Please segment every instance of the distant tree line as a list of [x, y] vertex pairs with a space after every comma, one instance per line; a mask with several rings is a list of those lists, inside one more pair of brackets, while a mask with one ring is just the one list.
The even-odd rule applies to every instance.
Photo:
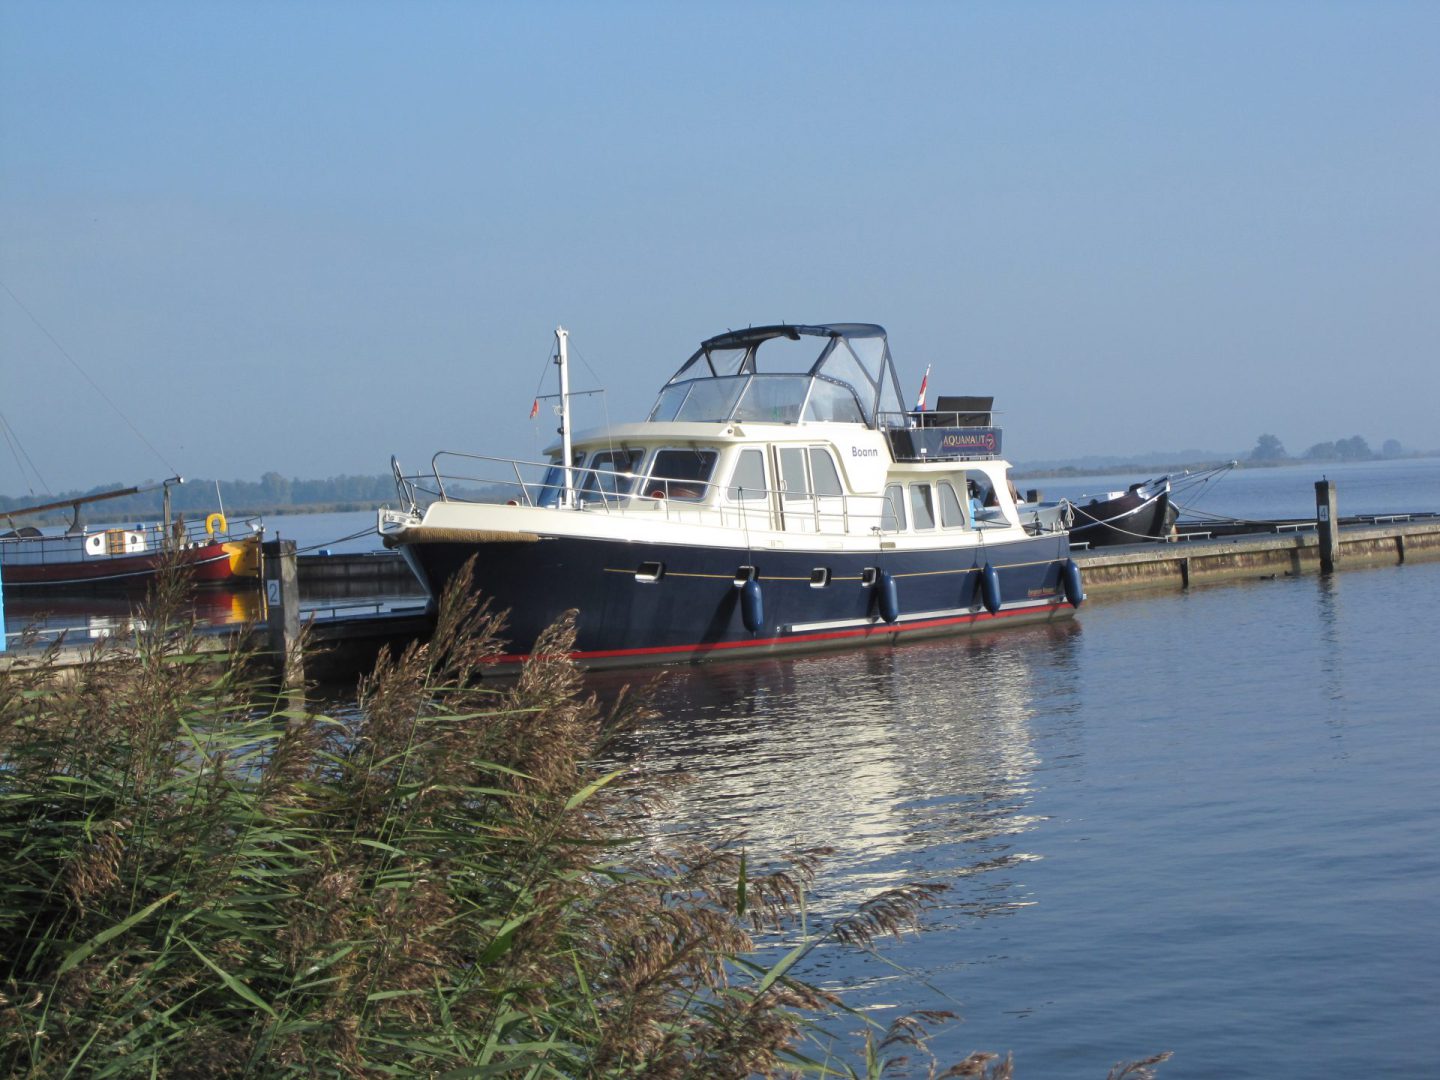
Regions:
[[[336, 511], [370, 509], [384, 502], [396, 502], [396, 488], [391, 475], [360, 476], [344, 475], [318, 480], [299, 480], [268, 471], [257, 481], [232, 480], [219, 482], [219, 496], [214, 480], [193, 479], [171, 487], [171, 511], [189, 516], [204, 516], [221, 508], [234, 515], [278, 513], [293, 509]], [[159, 489], [106, 501], [81, 510], [87, 519], [101, 520], [157, 518], [163, 509], [163, 491]], [[117, 483], [47, 495], [0, 496], [0, 515], [25, 507], [93, 495], [137, 485]], [[35, 521], [68, 521], [69, 511], [54, 511]]]
[[1372, 450], [1366, 440], [1358, 435], [1334, 441], [1321, 442], [1313, 445], [1297, 458], [1288, 454], [1279, 438], [1272, 434], [1263, 434], [1258, 437], [1256, 446], [1251, 452], [1248, 459], [1251, 463], [1264, 464], [1298, 460], [1317, 461], [1362, 461], [1410, 456], [1409, 452], [1395, 439], [1387, 439], [1378, 454]]

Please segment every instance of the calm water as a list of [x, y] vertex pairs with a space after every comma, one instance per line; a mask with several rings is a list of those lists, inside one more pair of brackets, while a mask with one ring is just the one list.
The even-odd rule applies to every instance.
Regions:
[[951, 886], [918, 935], [882, 945], [883, 961], [828, 948], [807, 976], [882, 1011], [947, 1006], [965, 1018], [936, 1041], [947, 1059], [978, 1049], [1013, 1049], [1022, 1077], [1102, 1077], [1115, 1061], [1173, 1048], [1162, 1077], [1433, 1076], [1440, 1049], [1440, 698], [1433, 683], [1440, 562], [1086, 605], [1075, 625], [772, 663], [719, 665], [673, 672], [662, 691], [663, 720], [636, 740], [635, 753], [695, 776], [664, 828], [748, 832], [752, 852], [834, 844], [817, 889], [813, 914], [824, 923], [880, 889], [913, 880]]
[[[886, 1015], [912, 1008], [952, 1008], [964, 1017], [936, 1040], [944, 1059], [980, 1048], [1013, 1050], [1023, 1078], [1102, 1077], [1114, 1062], [1172, 1048], [1161, 1077], [1433, 1076], [1440, 1043], [1440, 694], [1434, 687], [1440, 562], [1091, 603], [1073, 625], [791, 660], [671, 670], [660, 696], [664, 719], [634, 739], [632, 753], [694, 777], [657, 831], [745, 832], [756, 854], [818, 844], [836, 847], [818, 882], [811, 915], [823, 925], [881, 889], [915, 880], [950, 886], [917, 935], [882, 945], [882, 960], [825, 948], [807, 975]], [[1197, 511], [1241, 517], [1301, 517], [1313, 513], [1315, 479], [1336, 480], [1341, 514], [1440, 510], [1440, 459], [1236, 471], [1184, 498]], [[364, 550], [373, 540], [330, 542], [374, 524], [369, 513], [271, 519], [270, 528], [301, 543]], [[1123, 487], [1111, 477], [1037, 482], [1051, 499]], [[644, 675], [615, 673], [591, 678], [601, 691]]]

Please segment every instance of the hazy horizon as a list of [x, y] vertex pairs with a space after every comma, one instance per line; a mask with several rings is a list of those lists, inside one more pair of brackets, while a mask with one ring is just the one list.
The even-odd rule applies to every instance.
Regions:
[[14, 438], [0, 453], [0, 490], [73, 490], [171, 473], [218, 479], [382, 474], [392, 453], [414, 469], [441, 448], [534, 459], [553, 436], [553, 417], [528, 418], [560, 322], [572, 332], [576, 389], [608, 388], [579, 425], [638, 418], [699, 340], [731, 327], [776, 322], [874, 321], [886, 325], [906, 396], [931, 364], [930, 393], [994, 393], [1011, 461], [1110, 457], [1115, 446], [1206, 447], [1237, 457], [1270, 432], [1291, 452], [1352, 435], [1426, 451], [1439, 446], [1433, 403], [1440, 398], [1440, 232], [1433, 201], [1440, 184], [1440, 7], [1406, 4], [1106, 5], [614, 4], [67, 3], [3, 0], [0, 22], [0, 415]]
[[[1377, 453], [1372, 459], [1351, 460], [1337, 458], [1313, 459], [1293, 455], [1278, 461], [1247, 461], [1246, 455], [1192, 448], [1187, 450], [1100, 454], [1064, 459], [1015, 459], [1008, 456], [1017, 479], [1062, 470], [1079, 478], [1139, 474], [1149, 469], [1160, 472], [1170, 468], [1217, 466], [1232, 462], [1243, 468], [1333, 467], [1392, 461], [1407, 461], [1440, 457], [1440, 450], [1411, 450], [1398, 457], [1386, 458]], [[167, 478], [153, 474], [121, 481], [116, 479], [42, 493], [63, 498], [97, 489], [158, 485]], [[349, 478], [371, 479], [390, 476], [386, 470], [370, 472], [353, 472], [318, 476], [276, 472], [283, 480], [305, 483], [321, 483]], [[238, 484], [256, 484], [265, 479], [263, 475], [184, 476], [185, 485]], [[0, 490], [0, 498], [26, 502], [27, 492], [16, 490]], [[421, 462], [421, 469], [407, 468], [407, 474], [422, 471], [425, 466]]]

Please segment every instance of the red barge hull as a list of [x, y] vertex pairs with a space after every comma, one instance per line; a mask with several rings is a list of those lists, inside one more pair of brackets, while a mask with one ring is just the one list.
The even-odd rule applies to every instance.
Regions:
[[[95, 562], [66, 562], [26, 565], [0, 564], [0, 572], [5, 588], [56, 587], [91, 585], [133, 585], [142, 587], [157, 574], [164, 560], [173, 553], [146, 553], [132, 556], [119, 556]], [[196, 583], [225, 583], [235, 579], [231, 556], [226, 544], [217, 542], [186, 549], [176, 554]]]

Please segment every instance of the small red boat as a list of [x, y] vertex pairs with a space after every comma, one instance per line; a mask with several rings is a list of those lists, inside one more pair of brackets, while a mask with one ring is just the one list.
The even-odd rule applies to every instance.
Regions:
[[154, 489], [132, 488], [6, 512], [6, 519], [52, 510], [71, 508], [75, 514], [70, 527], [62, 533], [48, 533], [29, 525], [0, 533], [0, 581], [5, 589], [105, 587], [144, 588], [161, 567], [174, 560], [189, 569], [196, 583], [221, 584], [259, 577], [259, 545], [263, 530], [254, 519], [245, 521], [233, 532], [223, 512], [212, 513], [201, 523], [189, 523], [168, 513], [169, 485], [179, 479], [165, 482], [166, 521], [125, 527], [81, 525], [80, 506]]

